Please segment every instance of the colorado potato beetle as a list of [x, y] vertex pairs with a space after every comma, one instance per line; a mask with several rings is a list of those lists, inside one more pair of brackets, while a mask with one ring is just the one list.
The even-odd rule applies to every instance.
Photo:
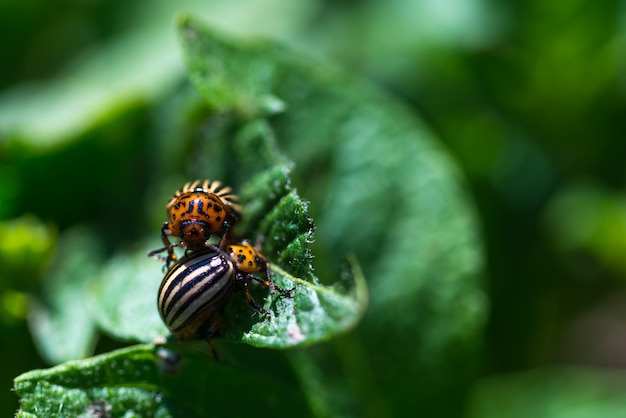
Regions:
[[[267, 272], [267, 279], [260, 279], [251, 272], [245, 271], [233, 257], [216, 245], [208, 245], [205, 249], [188, 253], [169, 269], [163, 279], [158, 292], [158, 309], [162, 319], [167, 327], [178, 340], [203, 339], [207, 340], [214, 350], [212, 339], [218, 333], [225, 308], [230, 302], [235, 291], [244, 289], [248, 304], [260, 314], [269, 314], [267, 310], [257, 304], [248, 289], [248, 282], [254, 280], [270, 288], [271, 292], [279, 291], [280, 295], [290, 295], [291, 290], [285, 290], [274, 285]], [[267, 271], [267, 262], [259, 264]], [[238, 249], [237, 244], [231, 244], [231, 248]]]
[[244, 241], [232, 242], [228, 242], [225, 247], [225, 251], [231, 256], [234, 261], [238, 271], [251, 274], [258, 273], [265, 273], [267, 279], [262, 283], [269, 287], [272, 294], [275, 290], [275, 286], [271, 279], [269, 265], [267, 259], [258, 249], [251, 245], [249, 241], [245, 240]]
[[[161, 236], [165, 247], [150, 252], [148, 256], [154, 256], [166, 250], [168, 254], [164, 259], [167, 266], [177, 259], [173, 249], [177, 246], [185, 246], [191, 251], [202, 249], [207, 246], [206, 241], [213, 235], [220, 236], [219, 247], [223, 248], [231, 229], [239, 221], [241, 209], [235, 202], [237, 198], [230, 187], [224, 187], [220, 181], [200, 180], [187, 183], [179, 190], [174, 195], [166, 205], [166, 210], [169, 220], [162, 225]], [[181, 238], [181, 243], [170, 243], [169, 236]]]

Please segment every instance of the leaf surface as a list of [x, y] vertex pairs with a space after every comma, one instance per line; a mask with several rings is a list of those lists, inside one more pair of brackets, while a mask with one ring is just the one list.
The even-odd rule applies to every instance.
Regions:
[[96, 339], [96, 326], [94, 317], [90, 313], [87, 300], [88, 288], [95, 277], [102, 261], [102, 250], [90, 229], [76, 227], [64, 234], [54, 255], [53, 264], [49, 272], [44, 276], [42, 286], [43, 290], [38, 298], [31, 298], [31, 308], [29, 314], [29, 321], [32, 334], [42, 356], [49, 362], [54, 364], [69, 360], [88, 356], [92, 352]]
[[483, 380], [477, 384], [470, 400], [468, 418], [519, 418], [531, 416], [536, 417], [569, 418], [574, 417], [626, 417], [626, 406], [623, 395], [626, 390], [626, 380], [620, 372], [599, 369], [579, 367], [556, 367], [526, 371], [507, 375], [494, 376]]
[[[314, 203], [312, 211], [317, 227], [315, 243], [312, 247], [317, 277], [333, 277], [341, 260], [347, 253], [354, 252], [360, 261], [371, 292], [371, 307], [362, 325], [358, 343], [351, 348], [361, 352], [362, 366], [352, 368], [357, 379], [371, 379], [363, 370], [374, 367], [382, 395], [386, 400], [387, 413], [392, 416], [408, 409], [454, 415], [460, 413], [461, 400], [478, 367], [482, 331], [487, 307], [481, 284], [483, 257], [478, 222], [457, 167], [419, 118], [399, 101], [366, 82], [320, 62], [265, 43], [244, 43], [216, 35], [192, 18], [181, 14], [179, 24], [192, 81], [211, 109], [220, 114], [232, 115], [242, 125], [260, 118], [264, 120], [283, 155], [295, 162], [292, 176], [300, 192]], [[409, 384], [383, 372], [389, 364], [401, 364], [413, 383]], [[302, 378], [321, 379], [319, 387], [334, 387], [342, 377], [330, 373]], [[342, 396], [362, 399], [370, 396], [357, 387]], [[334, 364], [332, 352], [311, 361]], [[329, 392], [321, 392], [331, 405], [338, 398]]]
[[[311, 263], [312, 255], [308, 247], [313, 231], [313, 223], [308, 214], [307, 205], [289, 185], [289, 168], [280, 166], [261, 173], [250, 181], [254, 185], [257, 210], [267, 210], [265, 217], [250, 211], [251, 219], [259, 223], [258, 229], [249, 222], [247, 227], [258, 230], [257, 237], [263, 236], [264, 250], [271, 255], [271, 270], [276, 284], [285, 289], [294, 289], [290, 296], [268, 295], [267, 289], [257, 286], [253, 291], [260, 304], [272, 313], [261, 318], [245, 303], [242, 293], [228, 306], [226, 318], [222, 327], [226, 338], [262, 347], [284, 348], [310, 344], [328, 339], [355, 326], [363, 315], [367, 302], [366, 286], [357, 262], [352, 258], [345, 261], [338, 284], [331, 286], [322, 286], [312, 272]], [[163, 264], [147, 257], [148, 247], [144, 246], [135, 251], [114, 257], [105, 265], [91, 289], [91, 306], [100, 327], [110, 335], [126, 341], [148, 342], [170, 335], [159, 317], [156, 305], [158, 287], [164, 274]], [[154, 239], [155, 247], [160, 243]]]
[[292, 416], [290, 411], [305, 411], [302, 397], [272, 377], [226, 366], [207, 359], [205, 354], [186, 350], [182, 355], [165, 347], [157, 348], [150, 345], [139, 345], [83, 360], [71, 361], [50, 369], [31, 371], [15, 378], [15, 390], [22, 402], [17, 416], [106, 416], [167, 417], [246, 416], [273, 411], [273, 416]]

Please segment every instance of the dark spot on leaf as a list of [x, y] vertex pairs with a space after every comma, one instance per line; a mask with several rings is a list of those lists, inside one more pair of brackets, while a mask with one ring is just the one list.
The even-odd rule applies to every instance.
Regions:
[[88, 406], [89, 416], [100, 418], [107, 418], [111, 417], [112, 406], [107, 402], [103, 399], [98, 399]]

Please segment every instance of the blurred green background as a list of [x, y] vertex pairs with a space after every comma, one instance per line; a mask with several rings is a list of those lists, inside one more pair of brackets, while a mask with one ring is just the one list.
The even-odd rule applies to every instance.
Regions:
[[[181, 1], [175, 8], [165, 1], [55, 1], [0, 2], [1, 51], [0, 86], [0, 330], [2, 334], [0, 380], [0, 415], [12, 414], [18, 404], [8, 391], [16, 374], [47, 365], [34, 348], [27, 326], [28, 296], [51, 261], [58, 235], [76, 224], [88, 225], [102, 237], [104, 255], [139, 240], [153, 220], [129, 218], [134, 201], [110, 199], [146, 187], [167, 162], [152, 152], [146, 112], [182, 75], [182, 59], [175, 40], [172, 15], [176, 9], [190, 10], [228, 33], [271, 37], [309, 54], [317, 54], [370, 79], [408, 103], [428, 123], [460, 165], [481, 220], [487, 257], [486, 285], [491, 309], [485, 331], [485, 366], [471, 391], [467, 416], [574, 416], [626, 416], [626, 272], [626, 3], [618, 1], [563, 0], [545, 1], [430, 0], [258, 1]], [[93, 191], [90, 201], [72, 200], [76, 188]], [[96, 153], [102, 157], [93, 162], [80, 157]], [[105, 177], [76, 175], [89, 172], [108, 173]], [[99, 351], [116, 344], [102, 340]], [[17, 123], [23, 130], [6, 134]], [[131, 147], [122, 138], [135, 136]]]

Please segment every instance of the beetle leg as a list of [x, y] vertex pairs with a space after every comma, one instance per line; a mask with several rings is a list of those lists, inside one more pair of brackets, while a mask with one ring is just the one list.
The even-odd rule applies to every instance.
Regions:
[[153, 257], [159, 260], [160, 261], [166, 261], [167, 259], [168, 258], [159, 254], [160, 253], [168, 249], [166, 248], [168, 247], [163, 247], [153, 250], [149, 251], [147, 254], [148, 257]]
[[272, 281], [269, 266], [265, 271], [266, 273], [266, 279], [264, 280], [252, 274], [248, 274], [250, 280], [254, 280], [269, 288], [270, 294], [274, 294], [277, 290], [281, 296], [285, 296], [292, 297], [291, 292], [295, 290], [295, 286], [289, 289], [284, 289], [278, 286]]
[[226, 215], [222, 228], [222, 236], [218, 245], [221, 249], [225, 247], [226, 243], [229, 239], [229, 234], [232, 227], [238, 220], [237, 216], [234, 213], [230, 212]]
[[291, 293], [296, 289], [296, 286], [291, 287], [293, 288], [285, 289], [280, 287], [276, 285], [272, 283], [277, 291], [279, 292], [281, 296], [293, 297]]
[[260, 278], [251, 273], [247, 273], [246, 276], [247, 281], [252, 280], [262, 284], [270, 289], [270, 293], [274, 293], [277, 286], [273, 283], [268, 275], [266, 280]]
[[256, 303], [252, 295], [249, 291], [248, 286], [248, 282], [251, 280], [255, 280], [265, 284], [263, 280], [258, 279], [257, 277], [252, 274], [247, 273], [245, 274], [239, 273], [236, 275], [236, 279], [239, 285], [244, 291], [246, 299], [249, 305], [254, 309], [260, 314], [268, 315], [270, 311], [268, 311]]
[[221, 363], [223, 360], [219, 355], [215, 344], [214, 337], [218, 334], [219, 330], [223, 317], [224, 309], [222, 308], [217, 312], [217, 317], [211, 324], [205, 333], [205, 339], [211, 348], [211, 352], [215, 360]]
[[225, 221], [223, 228], [223, 234], [220, 240], [218, 245], [220, 248], [224, 248], [229, 237], [228, 237], [231, 227], [230, 223], [226, 222]]
[[[186, 244], [184, 242], [176, 243], [171, 243], [169, 239], [168, 240], [168, 235], [171, 235], [171, 229], [169, 229], [169, 223], [165, 221], [161, 229], [161, 234], [162, 240], [165, 245], [164, 247], [147, 252], [149, 257], [154, 257], [161, 261], [165, 261], [166, 265], [166, 268], [169, 268], [170, 264], [176, 261], [177, 257], [174, 252], [173, 248], [177, 246], [183, 246]], [[158, 255], [163, 252], [167, 251], [167, 256]]]
[[[265, 271], [266, 276], [266, 280], [257, 279], [254, 275], [256, 281], [264, 285], [269, 288], [270, 294], [274, 294], [277, 290], [282, 296], [287, 296], [291, 297], [291, 292], [296, 289], [293, 287], [290, 289], [283, 289], [275, 284], [272, 279], [271, 274], [271, 269], [269, 264], [264, 257], [257, 255], [255, 258], [256, 263], [260, 265], [263, 271]], [[261, 247], [260, 242], [261, 244], [262, 239], [258, 239], [253, 248], [260, 254]], [[246, 239], [242, 242], [248, 242]]]
[[171, 230], [168, 222], [164, 222], [161, 229], [162, 235], [161, 233], [162, 240], [168, 253], [166, 264], [169, 267], [170, 262], [176, 262], [177, 258], [172, 248], [178, 244], [173, 244], [168, 240], [168, 235], [171, 235]]
[[[147, 256], [156, 258], [157, 260], [166, 262], [166, 267], [169, 268], [170, 264], [177, 260], [177, 256], [173, 252], [173, 248], [177, 246], [185, 246], [184, 241], [179, 243], [173, 243], [166, 247], [162, 247], [158, 249], [152, 250], [148, 252]], [[169, 255], [165, 256], [158, 254], [167, 250]], [[171, 252], [171, 257], [170, 255]]]

